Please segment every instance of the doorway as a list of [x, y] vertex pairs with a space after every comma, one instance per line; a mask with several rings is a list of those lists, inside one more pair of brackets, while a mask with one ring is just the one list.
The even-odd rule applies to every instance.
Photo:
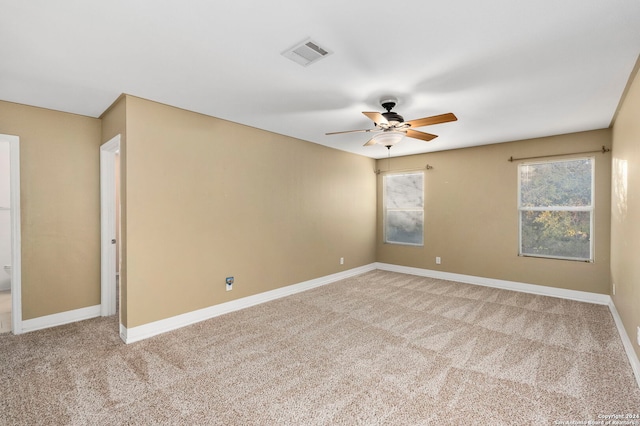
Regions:
[[0, 269], [0, 320], [0, 332], [12, 332], [19, 335], [22, 331], [21, 288], [21, 246], [20, 241], [21, 237], [20, 216], [20, 173], [19, 140], [18, 136], [0, 134]]
[[118, 309], [118, 299], [119, 245], [119, 194], [117, 182], [119, 168], [120, 134], [100, 146], [101, 221], [101, 316], [108, 316], [115, 315]]

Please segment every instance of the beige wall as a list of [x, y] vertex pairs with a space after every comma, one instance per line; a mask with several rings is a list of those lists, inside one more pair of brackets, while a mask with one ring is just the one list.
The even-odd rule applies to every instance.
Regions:
[[22, 251], [22, 316], [24, 320], [100, 304], [100, 239], [99, 216], [99, 151], [101, 124], [98, 119], [0, 101], [0, 133], [20, 136]]
[[[595, 263], [543, 259], [518, 256], [517, 163], [506, 161], [511, 157], [515, 158], [596, 150], [611, 145], [611, 130], [599, 130], [558, 136], [396, 158], [390, 160], [390, 170], [423, 169], [427, 163], [434, 168], [425, 172], [425, 247], [402, 246], [382, 243], [382, 188], [380, 175], [378, 194], [378, 229], [377, 260], [381, 262], [468, 275], [607, 294], [609, 290], [610, 198], [611, 155], [602, 153], [592, 154], [596, 159], [595, 218]], [[388, 170], [388, 159], [378, 160], [378, 168]], [[442, 265], [436, 265], [435, 256], [442, 257]]]
[[637, 343], [636, 330], [640, 323], [640, 78], [637, 73], [623, 102], [613, 127], [613, 175], [611, 235], [611, 278], [616, 287], [616, 294], [612, 297], [638, 357], [640, 357], [640, 348]]
[[[373, 160], [287, 137], [133, 97], [126, 96], [127, 138], [123, 171], [126, 176], [126, 206], [123, 202], [127, 226], [123, 228], [123, 243], [126, 247], [127, 327], [131, 327], [375, 262], [376, 179]], [[233, 291], [225, 292], [226, 276], [235, 276]], [[345, 257], [345, 265], [339, 265], [339, 257]]]

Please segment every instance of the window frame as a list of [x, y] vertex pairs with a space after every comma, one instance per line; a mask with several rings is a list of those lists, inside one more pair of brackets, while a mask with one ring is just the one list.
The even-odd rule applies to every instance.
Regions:
[[[407, 172], [387, 173], [383, 175], [382, 183], [383, 189], [382, 197], [383, 217], [383, 244], [389, 244], [416, 247], [424, 247], [425, 233], [425, 175], [424, 171], [405, 171]], [[387, 208], [387, 178], [397, 176], [402, 176], [405, 175], [420, 175], [422, 182], [422, 208]], [[416, 243], [393, 241], [389, 241], [388, 236], [387, 223], [388, 211], [397, 211], [420, 212], [422, 213], [422, 232], [420, 236], [420, 243]]]
[[[595, 224], [595, 157], [591, 156], [585, 157], [578, 157], [567, 159], [560, 159], [541, 161], [530, 161], [519, 163], [517, 169], [517, 189], [518, 193], [517, 198], [518, 230], [518, 256], [582, 262], [593, 263], [595, 258], [594, 232]], [[577, 161], [582, 161], [589, 160], [591, 167], [591, 199], [590, 206], [566, 206], [522, 207], [522, 175], [521, 168], [525, 166], [554, 163]], [[523, 253], [523, 244], [522, 240], [523, 234], [523, 227], [522, 219], [524, 211], [590, 211], [589, 248], [589, 258], [559, 256], [540, 254], [535, 254]]]

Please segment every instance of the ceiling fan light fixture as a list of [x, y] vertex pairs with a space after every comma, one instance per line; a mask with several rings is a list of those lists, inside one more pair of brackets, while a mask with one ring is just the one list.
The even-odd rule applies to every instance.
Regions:
[[403, 140], [406, 135], [406, 132], [396, 131], [387, 131], [380, 133], [376, 134], [372, 139], [375, 144], [379, 144], [385, 146], [392, 146], [398, 143]]

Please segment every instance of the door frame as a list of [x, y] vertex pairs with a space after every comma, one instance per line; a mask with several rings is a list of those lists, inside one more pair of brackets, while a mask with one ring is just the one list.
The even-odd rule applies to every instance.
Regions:
[[117, 241], [116, 228], [116, 202], [115, 171], [116, 155], [120, 149], [120, 133], [100, 146], [100, 186], [101, 208], [101, 316], [115, 315], [116, 311], [116, 245], [112, 243], [112, 239]]
[[11, 236], [11, 259], [12, 271], [11, 276], [12, 316], [12, 333], [17, 335], [22, 333], [22, 311], [21, 288], [21, 220], [20, 197], [20, 149], [19, 136], [0, 134], [0, 140], [9, 143], [10, 155], [10, 206]]

